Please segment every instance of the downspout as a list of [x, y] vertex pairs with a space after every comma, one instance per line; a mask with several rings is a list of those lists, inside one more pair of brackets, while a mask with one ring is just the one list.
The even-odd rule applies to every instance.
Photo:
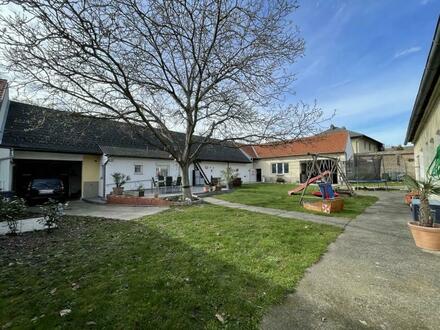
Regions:
[[106, 166], [110, 159], [111, 158], [106, 155], [108, 154], [104, 154], [105, 157], [107, 158], [103, 165], [103, 198], [106, 199]]

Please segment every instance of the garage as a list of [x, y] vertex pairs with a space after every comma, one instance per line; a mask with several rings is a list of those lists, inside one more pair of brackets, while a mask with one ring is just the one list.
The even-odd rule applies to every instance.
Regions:
[[23, 159], [14, 159], [13, 166], [13, 190], [16, 192], [18, 196], [23, 196], [28, 186], [31, 179], [46, 179], [57, 178], [62, 180], [63, 182], [67, 198], [72, 199], [81, 198], [82, 162], [80, 161], [45, 160]]

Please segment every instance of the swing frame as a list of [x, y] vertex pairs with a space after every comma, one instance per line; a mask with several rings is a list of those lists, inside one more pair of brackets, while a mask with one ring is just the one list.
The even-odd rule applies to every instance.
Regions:
[[[355, 192], [352, 186], [348, 180], [345, 173], [342, 169], [339, 158], [332, 157], [323, 155], [317, 154], [308, 153], [309, 156], [312, 156], [312, 165], [307, 167], [307, 182], [309, 182], [315, 170], [319, 173], [322, 173], [326, 171], [330, 171], [330, 174], [323, 176], [323, 180], [328, 183], [333, 183], [333, 174], [336, 173], [340, 177], [342, 182], [346, 185], [347, 189], [347, 193], [351, 196], [355, 196]], [[326, 168], [323, 172], [321, 168], [322, 163], [318, 165], [318, 161], [327, 161], [327, 164], [331, 163], [330, 169]], [[304, 199], [307, 189], [309, 185], [306, 185], [302, 192], [301, 197], [299, 201], [300, 205], [303, 205]]]

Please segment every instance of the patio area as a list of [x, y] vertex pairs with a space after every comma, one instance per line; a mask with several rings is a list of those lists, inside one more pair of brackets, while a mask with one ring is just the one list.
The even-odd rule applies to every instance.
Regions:
[[[144, 195], [146, 197], [153, 198], [157, 193], [160, 198], [162, 198], [178, 196], [182, 194], [182, 187], [181, 185], [179, 186], [159, 186], [154, 188], [146, 189], [145, 188]], [[192, 186], [191, 189], [193, 195], [204, 193], [204, 186]], [[137, 196], [138, 192], [139, 191], [127, 191], [128, 194], [133, 194]]]

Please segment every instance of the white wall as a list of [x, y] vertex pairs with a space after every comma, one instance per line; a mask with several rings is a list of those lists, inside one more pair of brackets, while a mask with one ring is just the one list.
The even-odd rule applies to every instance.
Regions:
[[10, 160], [11, 153], [10, 149], [2, 148], [0, 148], [0, 191], [11, 191], [12, 185], [12, 167], [11, 158]]
[[[106, 194], [110, 193], [115, 185], [112, 177], [112, 173], [119, 172], [130, 176], [130, 179], [125, 186], [125, 190], [135, 190], [142, 184], [145, 189], [150, 189], [152, 186], [152, 177], [156, 178], [156, 168], [159, 166], [168, 166], [168, 175], [173, 177], [175, 180], [180, 174], [180, 169], [178, 163], [173, 160], [147, 159], [143, 158], [129, 158], [115, 157], [111, 156], [109, 161], [106, 166], [106, 175], [105, 179], [106, 183]], [[142, 165], [142, 174], [134, 174], [135, 165]], [[102, 194], [102, 188], [100, 189], [100, 194]], [[102, 162], [106, 162], [104, 158]], [[101, 187], [102, 187], [102, 178], [101, 180]]]
[[255, 170], [253, 168], [253, 163], [238, 163], [216, 162], [208, 162], [204, 161], [199, 163], [203, 170], [209, 179], [214, 178], [223, 178], [222, 171], [226, 171], [227, 167], [229, 166], [233, 172], [235, 174], [242, 179], [242, 182], [245, 183], [255, 182], [256, 180]]
[[[173, 160], [163, 160], [155, 159], [135, 158], [110, 157], [110, 161], [107, 163], [105, 173], [106, 189], [105, 194], [109, 194], [115, 185], [112, 177], [112, 173], [119, 172], [130, 176], [130, 180], [125, 186], [125, 190], [136, 190], [141, 183], [144, 188], [148, 189], [152, 187], [152, 177], [156, 179], [156, 168], [159, 166], [168, 166], [169, 172], [167, 174], [175, 179], [181, 175], [180, 168], [177, 162]], [[215, 177], [222, 177], [222, 171], [227, 169], [228, 164], [234, 171], [239, 170], [236, 172], [241, 178], [243, 183], [255, 182], [256, 178], [252, 163], [238, 163], [216, 162], [199, 162], [202, 168], [208, 178]], [[134, 169], [135, 165], [142, 165], [143, 170], [141, 175], [135, 174]], [[103, 197], [103, 174], [101, 169], [100, 189], [99, 194]], [[192, 186], [192, 178], [194, 166], [192, 164], [189, 169], [190, 183]], [[106, 162], [106, 157], [102, 157], [102, 164]]]
[[345, 159], [339, 159], [346, 161], [350, 160], [353, 157], [354, 153], [353, 144], [351, 143], [351, 139], [348, 135], [347, 140], [345, 152]]
[[[299, 183], [300, 181], [301, 167], [300, 163], [313, 160], [311, 156], [294, 156], [290, 157], [285, 157], [273, 158], [261, 159], [254, 161], [254, 169], [261, 169], [262, 173], [262, 179], [266, 182], [275, 182], [279, 177], [283, 178], [286, 182], [293, 183]], [[272, 174], [272, 163], [289, 163], [289, 173], [283, 174]], [[327, 156], [335, 158], [339, 158], [341, 162], [345, 160], [345, 154], [339, 153], [341, 154], [330, 154], [326, 155], [322, 154], [321, 156]], [[348, 152], [351, 148], [347, 148]], [[318, 160], [322, 158], [318, 158]]]

